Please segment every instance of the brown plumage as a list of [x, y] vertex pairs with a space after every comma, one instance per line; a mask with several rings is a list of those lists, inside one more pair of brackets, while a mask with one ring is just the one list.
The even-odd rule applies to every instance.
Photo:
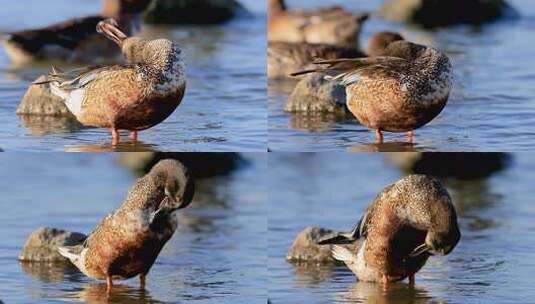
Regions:
[[107, 20], [99, 23], [98, 27], [99, 31], [118, 44], [127, 60], [128, 64], [85, 68], [65, 73], [53, 70], [46, 83], [50, 83], [51, 89], [54, 94], [62, 98], [69, 109], [83, 125], [106, 128], [111, 129], [114, 146], [119, 142], [119, 135], [118, 130], [126, 130], [131, 131], [133, 140], [137, 140], [137, 131], [144, 130], [164, 121], [176, 108], [180, 103], [184, 95], [186, 86], [185, 65], [182, 52], [178, 45], [167, 39], [148, 40], [135, 37], [128, 38], [117, 26], [113, 20]]
[[293, 76], [316, 72], [325, 73], [327, 78], [338, 82], [346, 87], [346, 102], [349, 109], [362, 125], [375, 130], [378, 143], [383, 141], [382, 131], [397, 132], [408, 132], [409, 138], [412, 142], [412, 131], [428, 123], [440, 113], [446, 104], [451, 90], [453, 77], [452, 66], [448, 57], [440, 51], [433, 48], [404, 41], [395, 41], [388, 44], [383, 50], [377, 49], [381, 56], [358, 59], [320, 60], [315, 63], [324, 67], [294, 73]]
[[345, 248], [338, 246], [333, 246], [333, 256], [337, 259], [343, 261], [355, 274], [359, 280], [381, 282], [385, 284], [395, 281], [399, 281], [409, 277], [410, 283], [414, 283], [414, 276], [425, 264], [430, 255], [448, 255], [454, 248], [460, 239], [461, 235], [458, 227], [456, 213], [449, 194], [439, 181], [431, 177], [423, 175], [410, 175], [387, 187], [375, 198], [353, 230], [347, 233], [339, 233], [321, 240], [318, 244], [346, 244], [358, 241], [360, 245], [354, 253]]
[[6, 52], [14, 63], [25, 63], [37, 60], [58, 60], [72, 62], [95, 62], [95, 57], [104, 58], [119, 56], [120, 52], [112, 42], [94, 31], [98, 23], [108, 18], [114, 18], [127, 35], [134, 35], [140, 29], [140, 14], [152, 0], [104, 0], [102, 13], [100, 15], [75, 18], [42, 28], [13, 32], [9, 34], [9, 38], [4, 41]]
[[66, 247], [60, 247], [59, 252], [66, 257], [86, 275], [99, 280], [107, 280], [108, 288], [113, 287], [113, 280], [123, 280], [140, 275], [141, 288], [144, 288], [145, 278], [165, 243], [170, 239], [177, 227], [176, 211], [189, 205], [194, 195], [194, 184], [187, 170], [180, 162], [173, 160], [162, 160], [144, 177], [138, 180], [129, 193], [123, 204], [116, 210], [104, 218], [95, 228], [82, 245]]
[[369, 56], [379, 56], [383, 55], [384, 50], [389, 43], [403, 39], [400, 34], [389, 32], [378, 32], [369, 39], [368, 46], [366, 54], [356, 48], [339, 46], [324, 44], [285, 42], [268, 42], [268, 76], [270, 79], [277, 78], [284, 78], [289, 77], [291, 73], [302, 70], [310, 70], [318, 67], [313, 62], [319, 59], [326, 60], [345, 58], [355, 58]]
[[368, 18], [368, 14], [354, 15], [339, 7], [330, 7], [307, 11], [301, 10], [288, 10], [283, 0], [269, 0], [268, 3], [269, 14], [268, 19], [268, 41], [300, 42], [315, 43], [320, 43], [358, 48], [358, 37], [360, 33], [362, 23]]

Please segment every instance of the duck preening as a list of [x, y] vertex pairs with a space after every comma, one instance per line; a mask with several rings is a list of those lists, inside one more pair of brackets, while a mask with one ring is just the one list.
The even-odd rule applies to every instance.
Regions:
[[369, 14], [362, 14], [356, 15], [349, 12], [338, 6], [322, 8], [314, 10], [288, 10], [284, 0], [269, 0], [268, 3], [269, 14], [268, 19], [268, 40], [273, 41], [296, 42], [321, 43], [358, 48], [358, 37], [360, 33], [362, 23], [369, 18]]
[[442, 52], [433, 48], [390, 37], [386, 43], [379, 41], [371, 45], [375, 53], [380, 55], [366, 58], [325, 60], [316, 60], [317, 68], [293, 73], [292, 76], [316, 72], [326, 74], [326, 78], [337, 82], [345, 87], [346, 95], [346, 103], [348, 108], [361, 124], [376, 131], [377, 142], [383, 142], [382, 131], [395, 132], [408, 132], [408, 138], [412, 143], [414, 130], [428, 123], [440, 113], [446, 105], [452, 86], [453, 71], [449, 58]]
[[[423, 175], [410, 175], [387, 187], [379, 194], [365, 212], [356, 226], [349, 232], [336, 233], [319, 241], [319, 245], [333, 245], [332, 252], [334, 258], [344, 262], [361, 281], [380, 282], [385, 285], [395, 281], [400, 281], [408, 277], [410, 285], [415, 283], [415, 274], [423, 267], [430, 256], [435, 255], [447, 255], [454, 249], [460, 239], [461, 235], [457, 222], [456, 210], [447, 191], [436, 178]], [[357, 242], [356, 252], [335, 244], [348, 244]]]
[[138, 180], [129, 193], [123, 204], [116, 210], [104, 218], [94, 229], [81, 245], [60, 247], [59, 252], [68, 259], [83, 273], [89, 277], [107, 281], [108, 290], [112, 288], [114, 280], [124, 280], [140, 275], [140, 288], [145, 288], [146, 276], [163, 247], [174, 233], [177, 227], [176, 212], [188, 206], [194, 197], [194, 183], [187, 170], [180, 162], [173, 160], [162, 160], [144, 177]]
[[129, 37], [119, 29], [116, 22], [112, 19], [99, 22], [97, 30], [116, 43], [120, 48], [128, 63], [115, 65], [84, 68], [68, 72], [64, 72], [54, 69], [49, 75], [47, 81], [34, 84], [50, 83], [52, 93], [60, 97], [72, 113], [83, 125], [110, 129], [114, 146], [120, 142], [119, 130], [131, 130], [132, 140], [136, 141], [138, 131], [147, 129], [161, 122], [174, 112], [184, 96], [186, 85], [185, 65], [181, 49], [177, 44], [167, 39], [148, 40], [137, 37]]
[[120, 28], [128, 35], [135, 35], [140, 30], [140, 15], [152, 0], [104, 0], [102, 14], [72, 19], [42, 28], [21, 31], [9, 33], [4, 43], [7, 54], [14, 63], [25, 63], [37, 60], [57, 60], [71, 62], [92, 62], [99, 58], [105, 58], [117, 56], [121, 53], [111, 42], [95, 32], [95, 28], [99, 22], [109, 18], [114, 18], [118, 23]]

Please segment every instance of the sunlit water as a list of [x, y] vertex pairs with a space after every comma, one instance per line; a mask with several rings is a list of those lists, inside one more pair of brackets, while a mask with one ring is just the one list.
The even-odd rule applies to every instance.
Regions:
[[[501, 22], [478, 28], [461, 26], [428, 31], [384, 21], [375, 16], [365, 24], [361, 40], [363, 46], [373, 33], [384, 30], [399, 31], [409, 40], [437, 47], [447, 52], [454, 66], [454, 87], [448, 103], [442, 113], [429, 124], [416, 131], [415, 145], [403, 144], [406, 140], [403, 134], [387, 133], [385, 138], [389, 145], [374, 145], [374, 135], [352, 119], [337, 121], [331, 118], [310, 118], [284, 113], [283, 107], [294, 84], [269, 83], [269, 145], [271, 150], [300, 151], [348, 150], [355, 151], [406, 150], [445, 151], [514, 151], [533, 150], [535, 146], [535, 79], [533, 55], [533, 42], [535, 38], [535, 2], [527, 0], [510, 0], [523, 16], [516, 22]], [[380, 7], [381, 0], [356, 1], [316, 0], [288, 0], [289, 6], [310, 7], [338, 3], [357, 11], [372, 11]]]
[[120, 205], [136, 178], [128, 170], [116, 164], [116, 156], [106, 155], [22, 154], [5, 153], [0, 156], [0, 173], [10, 181], [0, 184], [0, 266], [0, 299], [7, 303], [56, 303], [61, 302], [112, 303], [176, 303], [180, 302], [213, 303], [265, 303], [267, 295], [266, 252], [266, 190], [263, 176], [266, 169], [266, 154], [245, 154], [248, 162], [236, 171], [227, 176], [197, 180], [194, 202], [179, 214], [179, 227], [162, 251], [147, 278], [147, 289], [143, 292], [138, 289], [138, 278], [117, 282], [111, 294], [107, 296], [105, 284], [86, 277], [72, 267], [38, 263], [22, 264], [16, 260], [29, 234], [41, 225], [88, 233], [100, 219]]
[[[140, 141], [136, 147], [127, 142], [116, 148], [112, 148], [109, 131], [104, 129], [84, 128], [53, 118], [28, 120], [16, 115], [15, 110], [30, 83], [39, 75], [48, 72], [52, 63], [33, 64], [22, 68], [12, 67], [2, 45], [0, 49], [0, 148], [5, 150], [58, 151], [105, 151], [109, 150], [132, 151], [146, 150], [167, 151], [265, 151], [267, 141], [266, 128], [265, 25], [265, 4], [260, 1], [244, 0], [243, 4], [252, 12], [252, 16], [243, 17], [221, 26], [194, 27], [190, 26], [166, 27], [144, 27], [144, 35], [148, 37], [164, 37], [171, 38], [179, 43], [185, 52], [187, 65], [187, 92], [181, 104], [173, 114], [161, 124], [140, 133]], [[0, 13], [0, 33], [42, 26], [72, 17], [98, 13], [101, 1], [78, 1], [56, 0], [49, 1], [24, 0], [20, 1], [3, 1]]]
[[273, 304], [284, 303], [532, 303], [534, 298], [535, 246], [533, 239], [535, 231], [532, 183], [534, 178], [535, 156], [528, 154], [514, 155], [508, 168], [485, 179], [461, 181], [453, 178], [442, 179], [453, 198], [458, 213], [462, 239], [450, 255], [443, 257], [431, 257], [424, 268], [416, 274], [416, 284], [414, 288], [409, 287], [407, 282], [395, 283], [386, 292], [377, 284], [357, 282], [355, 276], [344, 266], [294, 265], [285, 260], [286, 253], [298, 233], [307, 226], [317, 226], [346, 231], [352, 228], [368, 205], [383, 188], [399, 179], [403, 175], [398, 169], [385, 160], [385, 156], [377, 153], [371, 154], [322, 153], [318, 154], [270, 154], [268, 188], [278, 190], [270, 192], [268, 216], [268, 246], [269, 296]]

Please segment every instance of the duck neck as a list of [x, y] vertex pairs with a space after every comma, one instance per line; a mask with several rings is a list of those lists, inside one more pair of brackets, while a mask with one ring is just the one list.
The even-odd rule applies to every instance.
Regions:
[[284, 0], [269, 0], [269, 5], [268, 9], [269, 13], [275, 13], [285, 11], [287, 8], [285, 3]]

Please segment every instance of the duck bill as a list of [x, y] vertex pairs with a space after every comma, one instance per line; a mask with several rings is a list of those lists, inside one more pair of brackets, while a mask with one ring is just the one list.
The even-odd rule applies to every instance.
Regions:
[[97, 26], [97, 32], [102, 34], [119, 45], [120, 46], [122, 46], [123, 41], [127, 38], [127, 35], [122, 32], [118, 27], [118, 25], [116, 21], [112, 19], [110, 19], [99, 22]]
[[428, 245], [424, 243], [424, 244], [421, 245], [415, 248], [409, 255], [411, 257], [417, 257], [425, 253], [431, 255], [433, 255], [433, 253]]

